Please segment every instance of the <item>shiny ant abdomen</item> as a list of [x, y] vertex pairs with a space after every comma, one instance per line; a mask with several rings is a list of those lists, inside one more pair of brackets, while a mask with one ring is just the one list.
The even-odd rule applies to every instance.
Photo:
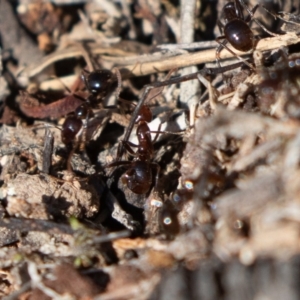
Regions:
[[146, 194], [150, 189], [153, 183], [153, 179], [152, 172], [153, 171], [152, 164], [148, 162], [142, 161], [133, 161], [130, 165], [130, 167], [125, 173], [122, 177], [122, 182], [133, 192], [137, 194]]
[[235, 49], [240, 51], [245, 52], [252, 50], [254, 46], [254, 37], [253, 33], [249, 27], [249, 25], [242, 20], [238, 19], [236, 19], [226, 24], [224, 28], [224, 34], [227, 40]]
[[[255, 37], [251, 29], [249, 24], [251, 20], [255, 21], [264, 31], [271, 35], [276, 36], [276, 35], [265, 28], [259, 21], [254, 18], [254, 14], [259, 6], [258, 4], [256, 5], [250, 10], [242, 0], [234, 0], [234, 2], [228, 2], [223, 8], [221, 16], [223, 23], [219, 19], [218, 23], [219, 29], [224, 34], [215, 40], [220, 44], [216, 51], [216, 59], [219, 66], [220, 66], [220, 52], [225, 48], [230, 52], [241, 60], [233, 51], [229, 49], [226, 45], [228, 43], [235, 49], [242, 52], [247, 52], [254, 49], [255, 43]], [[244, 18], [243, 9], [244, 9], [248, 12], [248, 16]], [[253, 67], [246, 62], [245, 62], [249, 67]]]

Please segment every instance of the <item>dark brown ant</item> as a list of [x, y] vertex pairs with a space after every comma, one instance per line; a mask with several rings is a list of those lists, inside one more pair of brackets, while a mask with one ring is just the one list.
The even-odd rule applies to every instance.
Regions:
[[112, 86], [115, 77], [113, 73], [109, 70], [104, 69], [102, 70], [97, 70], [90, 72], [89, 72], [85, 70], [82, 74], [82, 78], [85, 84], [88, 91], [94, 96], [101, 96], [105, 95]]
[[[133, 161], [117, 161], [105, 166], [107, 168], [127, 165], [128, 169], [122, 177], [122, 182], [133, 192], [137, 194], [146, 194], [150, 189], [153, 184], [153, 170], [156, 170], [156, 173], [154, 186], [156, 187], [157, 185], [160, 168], [157, 163], [152, 162], [154, 150], [153, 149], [153, 145], [161, 131], [158, 130], [154, 139], [152, 141], [151, 132], [148, 124], [152, 119], [152, 114], [149, 107], [144, 105], [140, 110], [135, 122], [137, 125], [136, 133], [138, 141], [138, 145], [135, 144], [128, 141], [123, 141], [122, 143], [127, 152], [134, 157]], [[136, 152], [133, 149], [134, 147], [138, 148]]]
[[86, 71], [82, 72], [81, 78], [84, 82], [87, 89], [91, 95], [89, 97], [89, 102], [94, 105], [98, 105], [100, 100], [102, 100], [115, 89], [115, 94], [117, 100], [121, 90], [121, 84], [122, 80], [120, 71], [116, 68], [114, 68], [114, 74], [112, 71], [105, 69], [99, 70], [95, 70], [91, 72]]
[[117, 70], [115, 76], [111, 71], [103, 69], [104, 70], [97, 70], [90, 72], [84, 70], [81, 77], [85, 85], [86, 88], [90, 94], [86, 99], [74, 93], [75, 98], [80, 98], [82, 102], [74, 111], [67, 116], [62, 126], [61, 135], [61, 140], [67, 147], [71, 151], [69, 155], [68, 162], [68, 169], [70, 169], [70, 161], [72, 156], [76, 150], [79, 145], [83, 146], [86, 141], [87, 137], [87, 129], [90, 118], [94, 117], [93, 108], [99, 105], [99, 100], [104, 98], [112, 89], [116, 77], [118, 80], [120, 90], [120, 76]]
[[63, 143], [68, 144], [73, 143], [79, 133], [84, 126], [86, 127], [88, 119], [92, 117], [93, 113], [92, 108], [98, 104], [97, 100], [101, 99], [107, 95], [113, 87], [116, 77], [120, 88], [120, 74], [116, 68], [116, 76], [109, 70], [103, 69], [90, 72], [83, 70], [81, 77], [86, 87], [90, 94], [87, 99], [83, 99], [78, 95], [74, 94], [74, 96], [81, 99], [84, 102], [78, 106], [73, 113], [68, 116], [62, 126], [62, 130], [61, 135]]
[[[235, 53], [226, 46], [227, 43], [231, 44], [236, 50], [243, 52], [247, 52], [254, 49], [255, 43], [255, 37], [249, 25], [250, 21], [254, 21], [265, 31], [269, 34], [273, 36], [277, 36], [277, 35], [267, 30], [259, 21], [254, 18], [254, 14], [259, 6], [259, 4], [255, 5], [251, 11], [242, 0], [236, 0], [226, 3], [222, 10], [221, 19], [223, 19], [223, 24], [219, 19], [218, 22], [219, 30], [224, 34], [215, 40], [220, 44], [216, 51], [216, 59], [220, 68], [220, 55], [221, 51], [225, 48], [231, 53], [237, 57], [242, 60], [242, 58], [238, 57]], [[243, 7], [249, 14], [246, 18], [243, 13]], [[249, 67], [253, 68], [249, 63], [245, 62]]]

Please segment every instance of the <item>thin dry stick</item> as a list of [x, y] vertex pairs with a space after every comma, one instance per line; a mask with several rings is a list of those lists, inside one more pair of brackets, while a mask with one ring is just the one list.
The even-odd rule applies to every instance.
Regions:
[[[131, 52], [126, 52], [120, 49], [110, 48], [105, 48], [93, 45], [90, 50], [93, 55], [102, 53], [101, 60], [113, 63], [120, 69], [123, 79], [135, 76], [149, 75], [154, 73], [167, 71], [176, 68], [180, 68], [215, 61], [215, 49], [211, 49], [194, 53], [189, 53], [180, 55], [155, 53], [150, 55], [144, 55], [138, 56]], [[57, 61], [77, 56], [82, 56], [82, 51], [78, 48], [65, 49], [46, 57], [38, 65], [34, 65], [23, 70], [29, 77], [32, 77], [43, 71], [45, 68]], [[269, 51], [281, 47], [296, 44], [300, 42], [300, 38], [294, 33], [288, 33], [281, 36], [262, 39], [258, 43], [255, 50], [264, 51]], [[221, 59], [233, 58], [232, 54], [225, 49], [221, 54]], [[251, 53], [245, 53], [234, 50], [235, 53], [240, 56], [245, 56]], [[108, 53], [112, 54], [109, 56], [106, 54]]]
[[166, 44], [158, 45], [157, 48], [164, 50], [174, 51], [187, 50], [205, 49], [216, 48], [218, 45], [219, 44], [215, 41], [203, 41], [199, 42], [188, 43], [172, 44]]
[[[195, 16], [196, 0], [181, 0], [181, 42], [186, 43], [190, 43], [194, 41], [194, 22]], [[180, 84], [180, 100], [181, 106], [188, 106], [190, 112], [189, 119], [190, 126], [193, 127], [195, 118], [194, 117], [194, 112], [196, 108], [198, 101], [199, 95], [196, 94], [199, 92], [199, 83], [196, 81], [187, 81], [189, 82], [184, 82]], [[182, 68], [181, 75], [189, 74], [197, 71], [196, 66], [190, 66], [183, 69]]]
[[[155, 62], [147, 63], [142, 63], [137, 67], [131, 71], [131, 75], [137, 76], [146, 75], [159, 72], [163, 72], [171, 69], [172, 68], [179, 68], [205, 63], [211, 62], [215, 61], [215, 49], [206, 50], [194, 53], [190, 53], [164, 59], [164, 60]], [[281, 47], [299, 43], [300, 39], [295, 33], [289, 33], [284, 35], [277, 37], [266, 38], [259, 41], [255, 50], [266, 51], [280, 48]], [[222, 59], [232, 58], [234, 56], [225, 49], [221, 54]], [[237, 55], [242, 56], [249, 55], [249, 53], [245, 53], [234, 50]], [[130, 70], [135, 66], [129, 65], [124, 67]]]

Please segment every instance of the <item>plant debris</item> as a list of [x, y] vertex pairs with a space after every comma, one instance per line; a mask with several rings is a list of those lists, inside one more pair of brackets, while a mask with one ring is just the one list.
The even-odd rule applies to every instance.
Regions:
[[[254, 1], [217, 2], [205, 1], [108, 1], [3, 1], [0, 13], [1, 34], [0, 103], [0, 297], [7, 300], [20, 299], [220, 299], [299, 299], [300, 209], [300, 125], [299, 78], [300, 63], [299, 8], [296, 2], [258, 4]], [[244, 39], [241, 46], [236, 38], [240, 34]]]

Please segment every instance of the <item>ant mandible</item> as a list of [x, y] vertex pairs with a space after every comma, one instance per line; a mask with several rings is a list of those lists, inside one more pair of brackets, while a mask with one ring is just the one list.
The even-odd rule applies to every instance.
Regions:
[[[148, 106], [143, 105], [140, 110], [135, 122], [137, 125], [136, 133], [138, 141], [138, 145], [135, 144], [128, 141], [123, 141], [122, 143], [127, 152], [134, 157], [133, 161], [116, 161], [104, 167], [107, 168], [127, 165], [129, 168], [122, 177], [122, 182], [133, 192], [137, 194], [146, 194], [150, 189], [153, 183], [153, 170], [156, 170], [156, 173], [154, 186], [156, 187], [158, 182], [160, 168], [158, 164], [153, 162], [152, 161], [154, 151], [153, 149], [153, 145], [161, 131], [158, 130], [154, 139], [151, 138], [151, 132], [148, 124], [152, 119], [152, 114]], [[136, 153], [133, 149], [133, 146], [137, 148]]]
[[[255, 21], [264, 31], [273, 36], [278, 36], [266, 29], [259, 21], [254, 18], [254, 14], [259, 6], [259, 4], [255, 5], [251, 11], [242, 0], [234, 0], [234, 2], [229, 2], [223, 7], [221, 15], [221, 19], [223, 19], [223, 23], [218, 19], [218, 24], [220, 32], [224, 34], [215, 40], [220, 44], [216, 51], [216, 58], [219, 68], [220, 66], [220, 55], [221, 51], [225, 48], [234, 55], [240, 59], [235, 53], [226, 46], [227, 43], [231, 44], [236, 50], [243, 52], [247, 52], [254, 49], [255, 41], [255, 37], [249, 25], [251, 20]], [[243, 13], [243, 7], [249, 14], [246, 18]], [[245, 62], [250, 68], [253, 68], [249, 63]]]

